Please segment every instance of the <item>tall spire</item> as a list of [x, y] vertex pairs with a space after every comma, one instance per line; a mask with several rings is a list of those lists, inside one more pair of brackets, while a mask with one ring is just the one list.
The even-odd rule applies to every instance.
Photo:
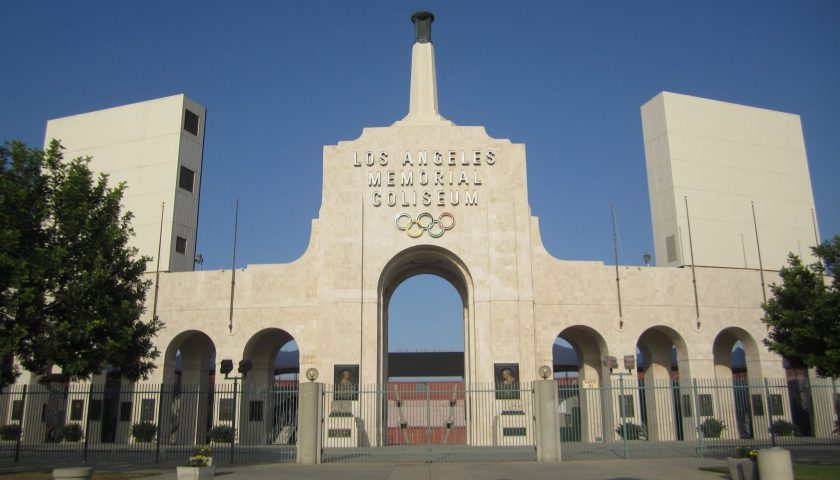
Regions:
[[409, 113], [394, 125], [431, 125], [446, 126], [453, 125], [452, 122], [442, 117], [438, 111], [434, 50], [431, 40], [431, 25], [435, 16], [429, 12], [422, 11], [412, 15], [411, 19], [415, 26], [415, 39], [412, 49], [412, 58]]

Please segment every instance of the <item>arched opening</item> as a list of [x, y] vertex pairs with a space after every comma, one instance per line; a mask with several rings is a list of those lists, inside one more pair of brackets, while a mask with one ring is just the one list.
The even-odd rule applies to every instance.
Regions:
[[[379, 309], [380, 347], [378, 373], [378, 380], [384, 383], [393, 378], [420, 377], [460, 377], [469, 381], [474, 374], [471, 364], [469, 343], [470, 339], [470, 294], [472, 287], [468, 271], [461, 260], [447, 250], [429, 245], [409, 248], [396, 256], [384, 267], [379, 284]], [[449, 338], [442, 339], [441, 348], [447, 348], [450, 352], [415, 352], [426, 355], [416, 355], [413, 362], [401, 362], [391, 366], [392, 353], [399, 353], [401, 344], [390, 347], [391, 313], [391, 303], [401, 298], [393, 296], [404, 283], [409, 287], [416, 282], [436, 285], [438, 294], [442, 292], [448, 297], [443, 305], [446, 312], [437, 310], [444, 318], [413, 317], [401, 322], [399, 318], [394, 325], [395, 329], [416, 327], [412, 322], [423, 321], [423, 329], [428, 332], [437, 325], [445, 329], [439, 337], [446, 336], [446, 332], [462, 332], [454, 342]], [[437, 301], [437, 298], [426, 298], [424, 302]], [[408, 307], [418, 309], [419, 303]], [[415, 366], [410, 369], [406, 367], [411, 363]], [[432, 333], [427, 339], [436, 338]], [[455, 308], [459, 309], [453, 314]], [[416, 346], [420, 344], [407, 344]]]
[[663, 326], [655, 326], [645, 330], [640, 336], [637, 343], [639, 400], [638, 410], [634, 407], [632, 398], [623, 398], [622, 414], [627, 418], [626, 422], [643, 426], [649, 440], [682, 440], [693, 435], [695, 430], [692, 419], [691, 406], [694, 402], [690, 385], [680, 384], [680, 375], [689, 378], [686, 344], [681, 336], [672, 328]]
[[212, 426], [213, 410], [213, 386], [215, 382], [215, 345], [205, 333], [195, 330], [189, 330], [176, 335], [169, 344], [164, 355], [164, 367], [163, 372], [164, 394], [161, 400], [163, 404], [161, 423], [161, 435], [168, 435], [168, 442], [176, 444], [191, 444], [205, 441], [208, 429]]
[[[471, 325], [470, 301], [472, 286], [469, 274], [462, 261], [449, 250], [427, 245], [410, 248], [396, 255], [384, 268], [379, 281], [379, 349], [377, 374], [378, 382], [387, 388], [388, 398], [382, 417], [381, 439], [375, 441], [390, 445], [399, 445], [425, 443], [462, 443], [466, 441], [466, 413], [465, 382], [474, 378], [475, 372], [470, 353]], [[431, 417], [441, 418], [441, 422], [432, 422]]]
[[287, 380], [293, 378], [296, 382], [299, 371], [299, 354], [296, 341], [287, 331], [277, 328], [266, 328], [253, 335], [243, 350], [242, 359], [251, 361], [252, 368], [243, 381], [243, 387], [266, 386], [273, 385], [283, 374]]
[[739, 327], [730, 327], [721, 331], [714, 340], [713, 347], [713, 356], [715, 368], [715, 376], [719, 379], [748, 379], [750, 370], [758, 371], [760, 367], [758, 352], [758, 345], [749, 333]]
[[299, 380], [299, 349], [297, 343], [290, 333], [278, 328], [267, 328], [255, 333], [246, 344], [241, 357], [244, 361], [250, 361], [251, 369], [242, 380], [242, 389], [238, 407], [239, 414], [238, 418], [239, 440], [240, 444], [258, 444], [293, 445], [296, 440], [297, 407], [298, 403], [297, 385]]
[[730, 327], [723, 330], [718, 334], [713, 343], [713, 359], [717, 386], [725, 391], [731, 389], [732, 395], [720, 395], [719, 403], [722, 416], [726, 417], [727, 424], [738, 426], [728, 434], [734, 436], [736, 431], [739, 439], [750, 439], [754, 437], [755, 426], [753, 419], [753, 395], [757, 396], [756, 407], [763, 410], [761, 386], [757, 385], [751, 389], [749, 379], [751, 370], [757, 376], [760, 366], [758, 358], [758, 347], [755, 341], [749, 333], [739, 327]]
[[603, 398], [602, 380], [609, 376], [603, 372], [602, 359], [607, 353], [606, 343], [601, 335], [592, 328], [578, 325], [566, 328], [556, 337], [552, 347], [554, 379], [558, 386], [558, 393], [561, 441], [567, 442], [580, 441], [599, 441], [604, 438], [611, 422], [604, 420], [612, 417], [610, 403]]
[[388, 353], [388, 381], [414, 382], [419, 381], [464, 381], [464, 324], [463, 319], [464, 309], [463, 300], [455, 288], [443, 278], [428, 274], [418, 274], [403, 281], [394, 291], [388, 305], [387, 345]]

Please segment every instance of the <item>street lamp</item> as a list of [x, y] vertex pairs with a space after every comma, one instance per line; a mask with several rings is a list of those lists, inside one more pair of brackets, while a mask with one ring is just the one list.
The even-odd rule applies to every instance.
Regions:
[[620, 385], [619, 408], [621, 421], [621, 425], [624, 453], [624, 458], [627, 458], [627, 425], [625, 419], [625, 406], [624, 383], [624, 377], [628, 375], [632, 375], [632, 371], [635, 367], [635, 355], [625, 355], [623, 358], [624, 368], [628, 370], [626, 373], [622, 371], [616, 372], [612, 371], [618, 367], [616, 356], [604, 356], [603, 361], [604, 366], [610, 369], [610, 376], [618, 376]]
[[240, 376], [229, 376], [233, 369], [233, 361], [230, 359], [223, 359], [220, 363], [220, 372], [225, 375], [225, 379], [234, 380], [233, 393], [233, 408], [232, 423], [231, 425], [234, 433], [231, 438], [230, 457], [230, 462], [233, 463], [234, 459], [235, 437], [237, 410], [237, 389], [239, 380], [243, 380], [247, 377], [247, 373], [253, 368], [252, 361], [243, 359], [239, 362], [237, 371], [242, 375]]

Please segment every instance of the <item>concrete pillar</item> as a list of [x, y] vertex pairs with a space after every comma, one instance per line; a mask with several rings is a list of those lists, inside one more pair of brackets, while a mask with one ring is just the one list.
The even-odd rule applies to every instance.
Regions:
[[551, 380], [540, 380], [535, 382], [536, 428], [536, 436], [537, 458], [538, 462], [560, 462], [562, 458], [559, 434], [558, 401], [556, 384]]
[[788, 450], [778, 447], [759, 450], [757, 461], [759, 474], [759, 478], [763, 480], [794, 480], [791, 456]]
[[299, 391], [297, 446], [297, 463], [304, 464], [315, 464], [320, 463], [321, 454], [321, 427], [323, 383], [308, 382], [310, 383], [300, 383]]

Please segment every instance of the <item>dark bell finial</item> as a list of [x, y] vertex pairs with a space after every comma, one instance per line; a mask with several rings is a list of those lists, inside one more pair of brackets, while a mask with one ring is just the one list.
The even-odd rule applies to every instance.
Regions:
[[434, 16], [431, 12], [423, 11], [414, 13], [411, 17], [411, 21], [415, 24], [415, 43], [431, 43], [431, 25], [434, 20]]

